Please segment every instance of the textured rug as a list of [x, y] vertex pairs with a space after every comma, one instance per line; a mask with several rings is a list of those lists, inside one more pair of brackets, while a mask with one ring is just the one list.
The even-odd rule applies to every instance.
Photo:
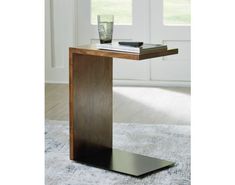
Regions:
[[114, 123], [113, 130], [113, 142], [114, 148], [122, 149], [123, 150], [171, 161], [176, 163], [174, 167], [150, 175], [143, 178], [137, 178], [88, 166], [73, 162], [74, 161], [69, 160], [69, 129], [68, 122], [64, 121], [57, 121], [47, 120], [45, 127], [45, 184], [48, 185], [190, 185], [190, 126], [168, 125], [138, 124]]

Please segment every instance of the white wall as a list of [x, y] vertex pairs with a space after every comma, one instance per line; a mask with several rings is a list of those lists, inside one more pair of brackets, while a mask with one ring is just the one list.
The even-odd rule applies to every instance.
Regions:
[[68, 48], [74, 45], [74, 38], [75, 34], [74, 29], [74, 21], [75, 23], [74, 14], [74, 0], [46, 0], [45, 17], [46, 28], [45, 29], [45, 36], [46, 42], [45, 50], [46, 48], [45, 55], [45, 78], [46, 82], [51, 83], [68, 83], [69, 69], [69, 63], [68, 61], [69, 57]]

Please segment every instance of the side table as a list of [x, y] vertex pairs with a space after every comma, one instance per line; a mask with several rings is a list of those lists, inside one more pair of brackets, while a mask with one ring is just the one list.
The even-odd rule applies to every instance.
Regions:
[[149, 53], [150, 54], [138, 54], [103, 50], [96, 49], [95, 45], [88, 45], [75, 48], [69, 48], [69, 101], [70, 137], [70, 159], [78, 162], [108, 170], [126, 174], [138, 177], [147, 174], [147, 173], [164, 169], [173, 166], [173, 162], [141, 155], [119, 150], [112, 147], [112, 127], [113, 123], [112, 116], [112, 98], [113, 94], [112, 89], [112, 76], [113, 58], [117, 58], [130, 59], [134, 62], [141, 60], [157, 57], [161, 57], [178, 53], [178, 49], [172, 49], [165, 51]]

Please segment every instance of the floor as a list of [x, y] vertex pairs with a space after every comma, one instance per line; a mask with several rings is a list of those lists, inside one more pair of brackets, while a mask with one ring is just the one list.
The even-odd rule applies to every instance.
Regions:
[[[113, 121], [119, 123], [132, 123], [155, 124], [161, 124], [184, 125], [190, 125], [190, 101], [191, 93], [190, 88], [179, 88], [141, 87], [113, 87]], [[45, 118], [48, 120], [68, 120], [69, 112], [69, 90], [68, 85], [64, 84], [45, 84]]]
[[[190, 185], [191, 174], [190, 139], [190, 125], [175, 125], [153, 124], [120, 123], [113, 123], [113, 147], [120, 150], [144, 155], [156, 158], [164, 159], [175, 163], [174, 167], [162, 171], [158, 173], [153, 173], [148, 175], [143, 178], [137, 178], [85, 165], [69, 160], [69, 126], [68, 121], [47, 120], [45, 126], [45, 184], [48, 185]], [[133, 160], [121, 165], [128, 165], [133, 165]]]

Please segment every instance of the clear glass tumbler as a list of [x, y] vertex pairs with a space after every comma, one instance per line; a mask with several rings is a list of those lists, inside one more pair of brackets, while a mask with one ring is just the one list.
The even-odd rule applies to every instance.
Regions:
[[98, 29], [100, 41], [101, 44], [106, 43], [110, 43], [112, 42], [113, 28], [114, 20], [114, 16], [112, 15], [99, 15], [97, 16], [98, 24]]

